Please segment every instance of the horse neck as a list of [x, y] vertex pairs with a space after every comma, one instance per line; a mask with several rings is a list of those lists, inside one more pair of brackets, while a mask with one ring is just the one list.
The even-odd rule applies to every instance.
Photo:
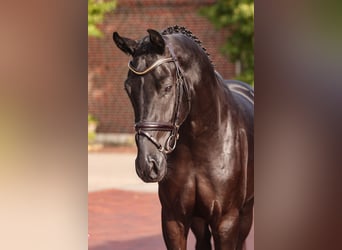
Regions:
[[191, 93], [191, 109], [186, 122], [187, 123], [186, 127], [190, 127], [194, 134], [203, 129], [210, 128], [211, 131], [218, 131], [219, 128], [226, 125], [228, 118], [229, 99], [230, 92], [224, 85], [222, 80], [218, 79], [214, 69], [206, 53], [198, 46], [194, 44], [191, 40], [180, 35], [169, 37], [179, 59], [181, 67], [190, 89]]
[[217, 77], [214, 70], [202, 70], [200, 79], [201, 79], [198, 83], [194, 83], [192, 90], [192, 101], [191, 110], [189, 115], [190, 121], [192, 127], [200, 126], [204, 129], [209, 126], [212, 131], [217, 131], [221, 127], [227, 125], [229, 116], [229, 109], [232, 105], [229, 102], [231, 94], [228, 89], [224, 84], [222, 80]]

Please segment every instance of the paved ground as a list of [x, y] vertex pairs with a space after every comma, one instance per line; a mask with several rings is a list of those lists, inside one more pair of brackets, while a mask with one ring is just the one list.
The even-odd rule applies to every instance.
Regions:
[[[88, 211], [89, 235], [89, 250], [136, 250], [140, 249], [153, 250], [160, 250], [165, 248], [161, 233], [160, 210], [160, 204], [156, 193], [148, 193], [114, 190], [104, 191], [89, 193]], [[192, 238], [189, 243], [189, 249], [194, 249], [194, 241]]]
[[88, 156], [88, 192], [97, 191], [107, 189], [116, 189], [136, 191], [153, 192], [157, 192], [157, 187], [158, 187], [156, 183], [144, 183], [137, 175], [135, 171], [135, 150], [133, 149], [130, 151], [126, 150], [126, 151], [119, 152], [115, 151], [111, 152], [89, 153]]
[[[160, 210], [160, 205], [157, 194], [157, 185], [143, 183], [137, 176], [134, 169], [135, 149], [117, 149], [113, 150], [105, 150], [95, 153], [89, 153], [88, 158], [88, 221], [89, 241], [88, 239], [89, 250], [156, 250], [165, 249], [161, 233]], [[253, 250], [254, 232], [248, 239], [247, 250]], [[190, 233], [188, 245], [188, 249], [194, 249], [194, 238]]]

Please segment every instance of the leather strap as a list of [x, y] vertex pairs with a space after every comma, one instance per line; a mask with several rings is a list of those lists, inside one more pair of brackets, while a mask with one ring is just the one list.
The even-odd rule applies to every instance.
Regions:
[[143, 75], [147, 73], [158, 66], [164, 63], [173, 61], [173, 58], [164, 58], [157, 60], [157, 61], [150, 66], [150, 67], [143, 71], [139, 71], [136, 69], [131, 65], [131, 61], [128, 62], [128, 68], [134, 73], [138, 75]]

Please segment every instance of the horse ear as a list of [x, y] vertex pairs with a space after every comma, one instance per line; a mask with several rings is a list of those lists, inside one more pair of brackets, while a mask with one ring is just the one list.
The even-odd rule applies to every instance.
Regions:
[[162, 36], [159, 32], [152, 29], [148, 29], [147, 31], [149, 34], [150, 40], [153, 45], [157, 48], [158, 52], [158, 53], [162, 54], [164, 52], [165, 48], [165, 42]]
[[113, 39], [117, 47], [125, 53], [131, 55], [133, 55], [135, 51], [137, 44], [137, 42], [131, 39], [122, 37], [116, 32], [114, 32], [113, 35]]

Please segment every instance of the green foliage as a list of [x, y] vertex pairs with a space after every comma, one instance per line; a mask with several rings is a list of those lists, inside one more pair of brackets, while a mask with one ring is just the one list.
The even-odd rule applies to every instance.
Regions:
[[98, 121], [93, 115], [89, 114], [88, 115], [88, 123], [97, 123]]
[[230, 34], [222, 50], [223, 53], [228, 56], [232, 62], [240, 61], [241, 65], [241, 74], [236, 77], [238, 79], [254, 85], [254, 0], [218, 0], [215, 4], [201, 9], [199, 13], [208, 18], [218, 29], [227, 28]]
[[93, 143], [96, 137], [96, 130], [95, 132], [98, 122], [98, 121], [93, 115], [89, 114], [88, 115], [88, 144], [89, 144]]
[[94, 142], [96, 137], [96, 133], [92, 131], [93, 132], [89, 132], [88, 130], [88, 144], [90, 144]]
[[100, 37], [102, 36], [102, 32], [95, 26], [103, 21], [104, 14], [109, 12], [115, 9], [116, 5], [116, 0], [102, 1], [104, 0], [88, 0], [88, 36]]

